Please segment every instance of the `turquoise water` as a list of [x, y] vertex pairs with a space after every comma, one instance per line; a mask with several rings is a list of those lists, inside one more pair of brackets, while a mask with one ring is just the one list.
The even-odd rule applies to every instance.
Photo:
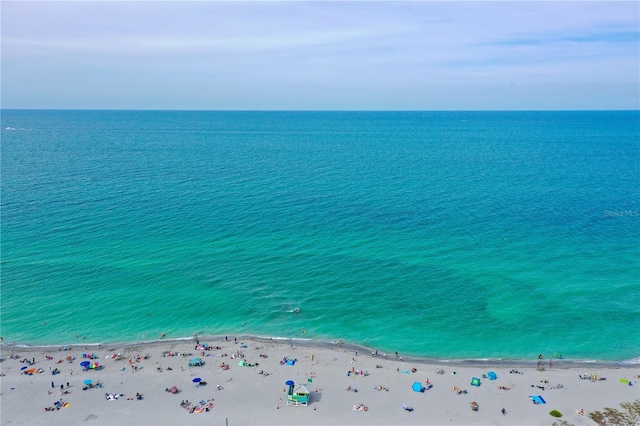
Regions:
[[200, 334], [252, 333], [257, 335], [348, 342], [408, 355], [447, 359], [487, 358], [536, 359], [538, 354], [562, 353], [568, 359], [618, 361], [640, 357], [640, 116], [638, 112], [216, 112], [2, 110], [2, 335], [6, 342], [20, 344], [68, 344], [78, 342], [125, 342], [155, 339], [164, 331], [170, 339]]

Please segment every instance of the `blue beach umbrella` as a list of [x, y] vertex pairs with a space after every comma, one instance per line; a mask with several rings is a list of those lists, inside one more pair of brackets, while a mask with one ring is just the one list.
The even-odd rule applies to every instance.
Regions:
[[418, 392], [423, 392], [423, 387], [421, 383], [416, 381], [416, 382], [413, 383], [412, 387], [413, 391]]
[[85, 380], [82, 382], [86, 385], [90, 385], [92, 382], [92, 380], [88, 379], [86, 380]]
[[291, 380], [289, 380], [285, 382], [285, 385], [290, 386], [294, 386], [295, 383]]
[[192, 380], [194, 383], [198, 383], [201, 382], [201, 378], [197, 377]]
[[496, 380], [497, 376], [498, 375], [494, 372], [493, 371], [489, 371], [487, 375], [490, 380]]
[[80, 366], [84, 367], [88, 367], [91, 363], [90, 361], [84, 361], [80, 363]]

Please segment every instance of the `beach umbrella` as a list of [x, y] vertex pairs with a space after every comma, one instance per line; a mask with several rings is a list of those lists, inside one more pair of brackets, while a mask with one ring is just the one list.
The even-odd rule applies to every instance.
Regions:
[[30, 369], [26, 370], [26, 373], [31, 373], [31, 374], [35, 372], [37, 370], [33, 369]]
[[421, 392], [423, 391], [423, 387], [421, 383], [416, 381], [416, 382], [413, 383], [412, 388], [415, 392]]
[[497, 378], [497, 374], [495, 372], [491, 371], [487, 373], [487, 375], [490, 380], [495, 380]]
[[83, 383], [86, 385], [90, 385], [92, 382], [92, 380], [90, 379], [86, 379], [88, 380], [84, 380]]
[[98, 363], [93, 362], [95, 363], [91, 363], [90, 368], [95, 369], [99, 367], [100, 367], [100, 364]]
[[84, 367], [88, 367], [91, 363], [90, 361], [84, 361], [80, 363], [80, 366]]
[[201, 378], [197, 377], [192, 380], [194, 383], [198, 383], [201, 382]]
[[293, 386], [295, 385], [294, 381], [290, 380], [289, 380], [285, 382], [285, 385], [289, 386]]

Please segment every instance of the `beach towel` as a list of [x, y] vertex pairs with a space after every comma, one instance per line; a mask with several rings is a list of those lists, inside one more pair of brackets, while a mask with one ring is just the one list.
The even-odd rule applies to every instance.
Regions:
[[623, 378], [619, 379], [619, 383], [620, 382], [624, 384], [628, 384], [630, 383], [629, 380], [625, 379], [621, 379]]
[[285, 364], [285, 365], [289, 365], [291, 366], [295, 365], [295, 360], [288, 360]]

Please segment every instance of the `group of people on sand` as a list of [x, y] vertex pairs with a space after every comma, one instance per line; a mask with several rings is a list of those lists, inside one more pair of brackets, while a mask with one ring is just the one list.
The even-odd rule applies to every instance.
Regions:
[[467, 394], [467, 390], [463, 390], [456, 386], [454, 386], [453, 388], [452, 386], [452, 391], [453, 391], [459, 395], [466, 394]]
[[582, 380], [601, 381], [606, 380], [606, 377], [600, 377], [595, 374], [590, 374], [584, 373], [584, 375], [579, 375], [580, 379]]
[[58, 410], [63, 407], [68, 407], [69, 405], [69, 403], [62, 400], [63, 399], [58, 399], [60, 400], [55, 401], [53, 407], [49, 406], [50, 407], [45, 407], [45, 411], [54, 411]]
[[358, 411], [369, 411], [369, 407], [365, 405], [362, 403], [358, 403], [354, 404], [353, 410]]
[[214, 407], [213, 402], [213, 397], [208, 400], [202, 400], [198, 403], [193, 403], [187, 400], [183, 400], [180, 404], [181, 407], [185, 409], [190, 413], [199, 412], [197, 413], [204, 412], [209, 412]]
[[131, 364], [134, 362], [140, 362], [143, 360], [149, 359], [151, 355], [147, 354], [144, 355], [136, 354], [135, 357], [130, 358], [128, 359], [128, 363]]
[[352, 370], [347, 372], [347, 376], [349, 377], [353, 375], [357, 376], [358, 375], [368, 376], [369, 374], [369, 372], [361, 369], [362, 370], [356, 370], [355, 367], [352, 367]]

